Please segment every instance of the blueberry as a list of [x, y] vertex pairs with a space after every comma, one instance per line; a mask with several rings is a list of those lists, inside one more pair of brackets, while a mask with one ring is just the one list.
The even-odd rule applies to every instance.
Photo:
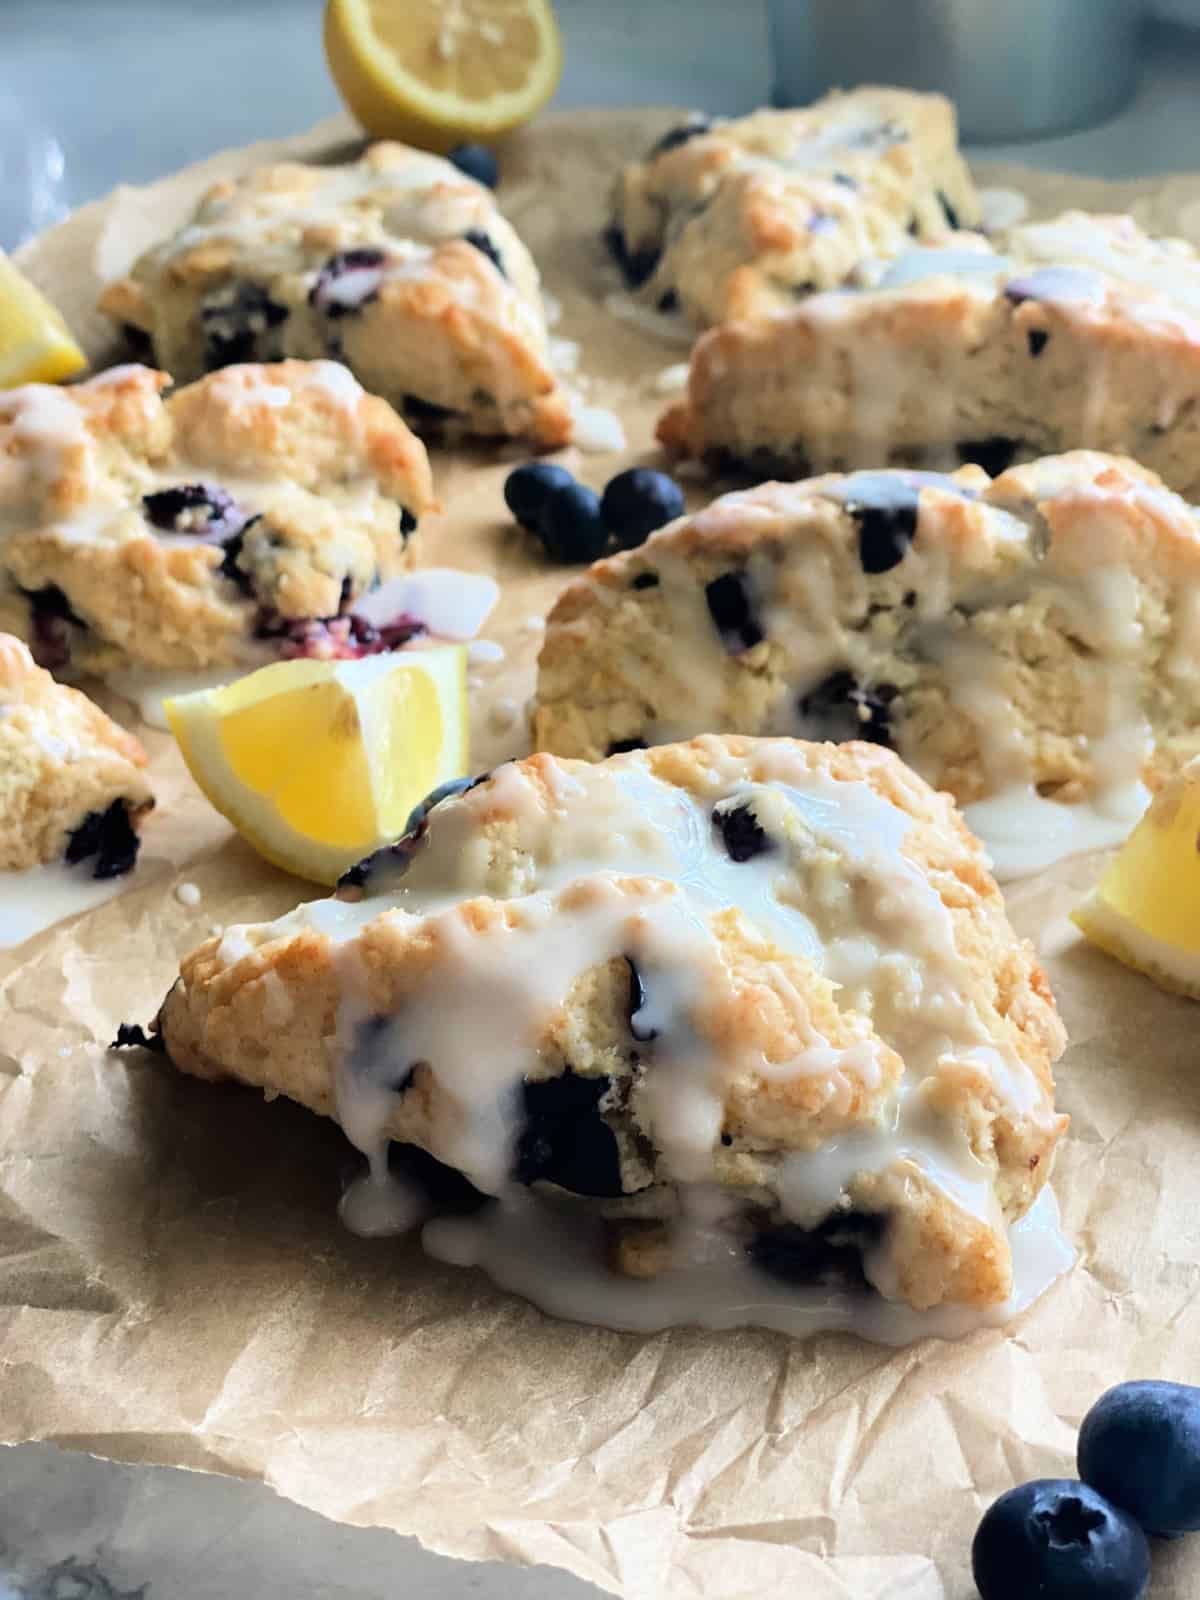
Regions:
[[266, 336], [289, 317], [288, 308], [271, 299], [265, 288], [255, 283], [242, 282], [227, 286], [213, 293], [202, 303], [200, 315], [205, 338], [204, 360], [207, 369], [211, 370], [240, 362], [278, 358], [282, 353], [279, 342]]
[[886, 746], [891, 746], [890, 707], [899, 693], [893, 685], [881, 684], [865, 690], [849, 671], [839, 669], [800, 697], [798, 705], [803, 737], [837, 743], [853, 740], [861, 740]]
[[491, 774], [483, 773], [473, 776], [469, 776], [447, 781], [430, 792], [413, 810], [408, 817], [405, 828], [405, 836], [415, 832], [426, 820], [430, 812], [442, 801], [467, 792], [485, 781]]
[[647, 1001], [646, 989], [639, 970], [633, 959], [627, 956], [626, 961], [629, 973], [629, 993], [627, 1013], [630, 1031], [634, 1039], [640, 1042], [651, 1042], [658, 1037], [658, 1029], [638, 1020], [639, 1015], [645, 1008]]
[[633, 468], [616, 475], [605, 488], [601, 504], [602, 513], [607, 528], [619, 548], [632, 548], [642, 543], [654, 531], [683, 514], [684, 496], [679, 486], [669, 475], [645, 468]]
[[620, 227], [613, 223], [605, 232], [605, 241], [610, 252], [620, 267], [630, 287], [638, 288], [652, 276], [660, 261], [660, 252], [653, 248], [631, 251]]
[[65, 852], [65, 860], [72, 865], [94, 856], [96, 860], [90, 876], [101, 881], [127, 873], [134, 866], [141, 841], [131, 823], [127, 807], [123, 801], [115, 799], [104, 812], [90, 812], [81, 824], [70, 834]]
[[330, 318], [339, 318], [358, 311], [377, 298], [387, 257], [382, 250], [371, 248], [358, 248], [334, 254], [322, 268], [309, 294], [309, 304]]
[[1049, 340], [1049, 335], [1048, 331], [1035, 329], [1029, 331], [1027, 335], [1027, 342], [1030, 356], [1035, 359], [1040, 356]]
[[1018, 446], [1016, 441], [1006, 436], [995, 435], [983, 439], [959, 441], [955, 448], [960, 462], [977, 464], [992, 477], [997, 477], [1011, 465], [1016, 455]]
[[207, 537], [216, 542], [223, 542], [242, 532], [248, 521], [247, 515], [226, 491], [216, 486], [201, 483], [175, 486], [143, 496], [143, 511], [152, 525], [164, 532]]
[[641, 572], [634, 577], [631, 584], [631, 588], [636, 591], [642, 591], [658, 587], [660, 583], [660, 579], [657, 573], [651, 572]]
[[729, 654], [741, 654], [757, 645], [765, 636], [755, 616], [744, 578], [739, 573], [727, 573], [709, 583], [704, 591], [710, 615]]
[[454, 795], [466, 792], [487, 779], [488, 773], [451, 780], [437, 787], [418, 804], [409, 815], [403, 836], [394, 843], [379, 848], [347, 870], [338, 880], [336, 887], [338, 897], [348, 899], [361, 898], [360, 891], [370, 890], [372, 896], [388, 892], [402, 876], [422, 846], [428, 831], [428, 815], [437, 804]]
[[551, 463], [531, 461], [514, 468], [505, 481], [504, 496], [506, 504], [516, 521], [529, 532], [536, 532], [543, 507], [551, 491], [569, 486], [576, 481], [565, 467]]
[[418, 519], [408, 508], [401, 506], [400, 511], [400, 530], [402, 538], [406, 540], [416, 529], [418, 525]]
[[485, 146], [474, 144], [462, 144], [448, 151], [448, 159], [461, 172], [490, 189], [496, 189], [499, 179], [499, 169], [496, 155]]
[[982, 1600], [1013, 1600], [1043, 1596], [1048, 1600], [1136, 1600], [1144, 1594], [1150, 1573], [1150, 1552], [1144, 1533], [1131, 1516], [1110, 1504], [1089, 1485], [1069, 1479], [1041, 1479], [1020, 1486], [1001, 1496], [985, 1513], [972, 1545], [972, 1571]]
[[659, 139], [649, 152], [648, 160], [678, 147], [694, 138], [710, 131], [712, 124], [707, 118], [698, 118], [670, 130]]
[[563, 563], [589, 563], [602, 556], [609, 537], [601, 513], [601, 501], [595, 491], [583, 485], [573, 482], [553, 489], [545, 498], [538, 521], [537, 532], [551, 560]]
[[742, 863], [769, 851], [772, 847], [750, 804], [742, 802], [731, 806], [724, 804], [715, 808], [712, 813], [712, 821], [719, 831], [727, 853], [734, 862]]
[[1101, 1396], [1082, 1421], [1078, 1443], [1078, 1467], [1081, 1479], [1130, 1514], [1150, 1533], [1168, 1536], [1200, 1530], [1200, 1388], [1165, 1381], [1139, 1380], [1120, 1384]]
[[960, 219], [956, 209], [944, 192], [939, 190], [937, 197], [946, 222], [949, 228], [957, 231], [960, 226]]
[[154, 1031], [154, 1024], [151, 1025], [151, 1031], [147, 1032], [141, 1025], [122, 1022], [118, 1024], [116, 1037], [109, 1046], [111, 1050], [138, 1048], [154, 1053], [166, 1055], [165, 1041], [161, 1033]]
[[84, 629], [87, 625], [74, 611], [64, 591], [58, 585], [50, 584], [37, 590], [21, 590], [30, 607], [31, 652], [38, 664], [49, 670], [65, 666], [70, 660], [72, 648], [72, 628]]
[[488, 258], [502, 275], [507, 276], [502, 258], [499, 250], [489, 236], [481, 230], [473, 229], [464, 234], [465, 240]]
[[859, 526], [859, 560], [865, 574], [876, 575], [889, 571], [903, 560], [916, 534], [919, 505], [919, 483], [899, 474], [881, 473], [855, 474], [845, 480], [837, 496]]
[[415, 423], [429, 425], [437, 425], [454, 418], [457, 414], [454, 410], [410, 393], [402, 395], [401, 403], [403, 411]]
[[607, 745], [606, 756], [611, 756], [644, 749], [648, 747], [645, 739], [639, 736], [612, 741]]
[[784, 1282], [801, 1286], [830, 1281], [858, 1287], [866, 1287], [862, 1252], [879, 1244], [887, 1219], [877, 1214], [846, 1211], [833, 1213], [811, 1230], [792, 1223], [775, 1223], [760, 1229], [749, 1242], [747, 1251], [753, 1264], [767, 1274]]
[[612, 1087], [608, 1076], [588, 1077], [577, 1075], [568, 1066], [558, 1077], [523, 1083], [524, 1125], [516, 1147], [515, 1178], [524, 1185], [543, 1180], [578, 1194], [615, 1198], [623, 1193], [618, 1145], [615, 1136], [599, 1112], [599, 1103]]

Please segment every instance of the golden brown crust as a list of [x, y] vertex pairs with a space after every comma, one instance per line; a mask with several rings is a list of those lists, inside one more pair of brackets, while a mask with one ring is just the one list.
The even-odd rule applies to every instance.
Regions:
[[[485, 974], [496, 942], [521, 937], [536, 909], [525, 897], [536, 863], [562, 851], [563, 807], [587, 806], [608, 772], [645, 774], [707, 811], [721, 794], [766, 782], [758, 813], [779, 838], [788, 805], [770, 799], [770, 785], [785, 771], [789, 782], [861, 786], [910, 821], [901, 854], [946, 918], [953, 944], [954, 983], [986, 1039], [1026, 1085], [1015, 1098], [982, 1054], [949, 1050], [919, 1087], [922, 1112], [962, 1142], [991, 1180], [997, 1216], [1014, 1221], [1029, 1208], [1044, 1182], [1065, 1120], [1054, 1113], [1052, 1064], [1065, 1042], [1052, 997], [1031, 948], [1014, 937], [980, 848], [946, 796], [934, 792], [885, 749], [861, 744], [830, 746], [729, 736], [635, 753], [597, 767], [540, 754], [512, 766], [432, 814], [426, 852], [469, 853], [490, 889], [430, 916], [362, 904], [352, 933], [334, 938], [297, 913], [280, 924], [231, 930], [191, 953], [161, 1011], [160, 1026], [172, 1061], [184, 1071], [209, 1079], [227, 1076], [295, 1099], [324, 1115], [339, 1114], [332, 1080], [345, 973], [352, 953], [356, 1015], [401, 1019], [437, 989], [469, 949]], [[748, 903], [712, 914], [707, 924], [720, 952], [722, 979], [690, 1021], [699, 1042], [725, 1061], [760, 1059], [762, 1069], [730, 1068], [723, 1081], [722, 1139], [712, 1149], [712, 1177], [756, 1213], [770, 1214], [783, 1164], [850, 1132], [876, 1138], [910, 1064], [900, 1054], [903, 984], [890, 999], [885, 979], [869, 1003], [772, 939]], [[555, 1078], [566, 1072], [608, 1080], [605, 1117], [619, 1148], [624, 1200], [606, 1204], [615, 1215], [649, 1220], [670, 1213], [671, 1188], [642, 1095], [656, 1055], [630, 1035], [630, 1014], [636, 1005], [628, 961], [600, 953], [543, 1018], [528, 1078]], [[953, 1299], [982, 1306], [1004, 1300], [1010, 1288], [1008, 1242], [992, 1217], [971, 1214], [926, 1175], [898, 1160], [868, 1164], [846, 1187], [844, 1204], [905, 1218], [889, 1238], [888, 1292], [919, 1306]], [[783, 857], [779, 892], [835, 938], [847, 937], [870, 902], [872, 879], [797, 835], [796, 854]], [[555, 915], [567, 938], [574, 919], [603, 909], [642, 918], [680, 901], [684, 890], [664, 878], [598, 874], [584, 863], [554, 893]], [[462, 1110], [435, 1070], [417, 1064], [387, 1121], [390, 1136], [439, 1151]], [[815, 1032], [843, 1063], [834, 1076], [783, 1070]], [[635, 1274], [659, 1258], [657, 1236], [643, 1228], [614, 1247]]]
[[551, 368], [536, 267], [489, 192], [439, 157], [381, 141], [356, 162], [336, 168], [280, 163], [213, 186], [180, 232], [140, 257], [127, 277], [107, 285], [100, 309], [150, 335], [158, 361], [185, 381], [232, 360], [333, 357], [346, 362], [367, 388], [433, 431], [522, 436], [547, 449], [569, 441], [570, 408]]
[[[272, 366], [233, 366], [162, 398], [168, 376], [142, 367], [119, 368], [66, 390], [35, 385], [0, 395], [0, 519], [9, 530], [0, 546], [0, 622], [33, 643], [56, 666], [70, 654], [77, 667], [101, 674], [128, 665], [187, 669], [272, 659], [287, 638], [287, 625], [334, 619], [368, 589], [404, 570], [408, 527], [437, 509], [426, 450], [385, 402], [365, 394], [345, 370], [331, 362], [286, 361]], [[215, 527], [203, 508], [172, 511], [159, 497], [183, 485], [227, 497]], [[41, 636], [38, 594], [55, 593], [52, 642]]]

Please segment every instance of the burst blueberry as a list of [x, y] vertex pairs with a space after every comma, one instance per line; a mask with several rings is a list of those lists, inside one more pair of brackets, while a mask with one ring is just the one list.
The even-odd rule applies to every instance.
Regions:
[[727, 651], [734, 655], [744, 653], [762, 641], [764, 634], [752, 605], [745, 578], [740, 573], [730, 572], [713, 580], [706, 586], [705, 595], [709, 613]]
[[618, 548], [632, 548], [643, 543], [651, 533], [684, 513], [684, 497], [680, 486], [666, 474], [646, 468], [633, 468], [616, 475], [605, 488], [601, 503], [602, 514], [607, 528]]
[[1150, 1572], [1150, 1552], [1144, 1533], [1133, 1518], [1081, 1481], [1043, 1478], [1020, 1486], [1001, 1496], [983, 1516], [972, 1546], [972, 1574], [982, 1600], [1017, 1600], [1041, 1595], [1056, 1600], [1138, 1600], [1145, 1592]]

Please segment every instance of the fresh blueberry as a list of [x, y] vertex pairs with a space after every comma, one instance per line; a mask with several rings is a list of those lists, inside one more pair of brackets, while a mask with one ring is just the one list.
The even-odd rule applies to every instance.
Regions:
[[1200, 1530], [1200, 1388], [1166, 1381], [1140, 1380], [1123, 1383], [1107, 1391], [1088, 1412], [1080, 1428], [1077, 1461], [1081, 1478], [1109, 1500], [1132, 1515], [1150, 1533], [1169, 1536]]
[[288, 319], [288, 307], [272, 300], [265, 288], [255, 283], [241, 282], [218, 289], [203, 302], [200, 314], [205, 340], [204, 360], [207, 369], [212, 370], [240, 362], [277, 359], [282, 353], [278, 340], [268, 337], [271, 331]]
[[602, 555], [609, 539], [601, 512], [600, 498], [595, 491], [581, 484], [572, 482], [554, 489], [546, 496], [538, 519], [537, 532], [551, 560], [567, 564], [591, 563]]
[[618, 547], [628, 549], [641, 544], [654, 531], [683, 514], [685, 498], [678, 484], [666, 474], [646, 468], [633, 468], [616, 475], [605, 488], [601, 504], [605, 524]]
[[371, 248], [357, 248], [334, 254], [321, 270], [309, 294], [309, 303], [315, 310], [335, 319], [358, 311], [377, 298], [387, 258], [382, 250]]
[[122, 875], [130, 870], [136, 862], [140, 840], [130, 821], [128, 810], [123, 800], [114, 800], [104, 812], [90, 812], [81, 824], [70, 834], [65, 852], [65, 860], [71, 865], [95, 856], [91, 877], [102, 880]]
[[529, 532], [536, 532], [543, 507], [551, 492], [569, 486], [576, 481], [565, 467], [551, 463], [531, 461], [514, 468], [505, 481], [504, 496], [506, 504], [516, 521]]
[[485, 146], [474, 144], [462, 144], [449, 151], [448, 158], [459, 171], [490, 189], [496, 189], [499, 179], [499, 169], [496, 155]]
[[705, 596], [710, 615], [726, 649], [731, 654], [741, 654], [757, 645], [765, 636], [755, 615], [744, 578], [739, 573], [731, 572], [711, 581], [706, 587]]
[[710, 131], [712, 124], [708, 118], [697, 118], [689, 122], [671, 129], [659, 139], [649, 152], [649, 158], [655, 157], [678, 147], [694, 138]]
[[175, 486], [143, 496], [143, 510], [152, 525], [164, 532], [206, 537], [220, 544], [244, 530], [249, 517], [226, 491], [218, 487], [201, 483]]
[[992, 477], [1000, 476], [1012, 463], [1017, 453], [1017, 441], [1006, 436], [995, 435], [983, 439], [959, 441], [955, 448], [960, 462], [977, 464]]
[[1150, 1576], [1150, 1551], [1143, 1531], [1128, 1513], [1116, 1508], [1086, 1483], [1065, 1479], [1041, 1479], [1020, 1486], [1001, 1496], [986, 1512], [975, 1535], [972, 1550], [972, 1572], [982, 1600], [1015, 1600], [1019, 1597], [1045, 1596], [1047, 1600], [1138, 1600], [1144, 1593]]
[[503, 276], [507, 276], [502, 258], [499, 250], [490, 237], [483, 230], [473, 229], [464, 234], [465, 240], [488, 258]]
[[879, 1214], [846, 1211], [833, 1213], [811, 1230], [792, 1223], [771, 1224], [759, 1230], [748, 1243], [747, 1251], [753, 1264], [768, 1275], [795, 1286], [834, 1282], [849, 1286], [866, 1287], [862, 1254], [880, 1242], [887, 1220]]
[[719, 831], [727, 853], [734, 862], [742, 863], [769, 851], [772, 847], [750, 804], [742, 802], [730, 806], [726, 802], [713, 809], [712, 821]]
[[612, 1087], [608, 1076], [587, 1077], [576, 1074], [568, 1067], [557, 1077], [523, 1083], [524, 1127], [517, 1143], [515, 1177], [520, 1184], [547, 1181], [574, 1193], [599, 1197], [615, 1197], [623, 1194], [619, 1151], [616, 1138], [599, 1111], [599, 1103]]

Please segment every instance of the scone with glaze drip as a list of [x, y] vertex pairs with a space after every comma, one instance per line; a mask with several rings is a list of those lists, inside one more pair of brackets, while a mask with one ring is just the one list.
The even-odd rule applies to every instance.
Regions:
[[1147, 801], [1146, 791], [1200, 748], [1200, 531], [1195, 510], [1132, 461], [1079, 451], [1013, 468], [992, 481], [977, 467], [949, 475], [892, 470], [769, 484], [729, 495], [657, 532], [641, 547], [598, 563], [564, 589], [548, 617], [533, 718], [536, 748], [587, 759], [710, 730], [836, 739], [864, 738], [893, 747], [929, 782], [952, 792], [1006, 874], [1125, 836]]
[[866, 284], [811, 298], [762, 326], [747, 318], [710, 331], [693, 350], [686, 398], [669, 408], [659, 423], [659, 437], [671, 452], [774, 477], [894, 463], [939, 466], [975, 461], [991, 473], [1041, 453], [1086, 448], [1131, 455], [1181, 493], [1200, 496], [1200, 254], [1185, 240], [1149, 238], [1129, 217], [1074, 213], [1013, 229], [995, 250], [981, 236], [959, 236], [936, 248], [910, 248]]
[[344, 368], [332, 362], [285, 361], [271, 366], [237, 365], [163, 397], [168, 375], [140, 366], [119, 367], [69, 389], [37, 384], [0, 392], [0, 625], [27, 640], [41, 664], [101, 674], [130, 667], [182, 671], [229, 665], [253, 666], [289, 655], [354, 656], [393, 646], [405, 631], [370, 628], [353, 613], [356, 601], [409, 566], [409, 538], [421, 517], [436, 508], [425, 447], [383, 400], [367, 395]]
[[166, 1052], [180, 1070], [210, 1079], [233, 1078], [336, 1117], [385, 1183], [388, 1140], [418, 1146], [502, 1205], [533, 1186], [606, 1221], [615, 1271], [645, 1279], [671, 1272], [691, 1247], [687, 1218], [701, 1202], [730, 1268], [752, 1266], [796, 1284], [848, 1276], [912, 1307], [1003, 1307], [1014, 1294], [1009, 1232], [1043, 1189], [1065, 1120], [1054, 1109], [1052, 1065], [1065, 1043], [1052, 998], [1030, 947], [1015, 937], [979, 848], [953, 807], [885, 749], [710, 737], [588, 765], [535, 754], [432, 806], [405, 840], [363, 863], [336, 898], [303, 906], [274, 923], [230, 928], [189, 955], [157, 1021]]
[[140, 257], [127, 276], [107, 286], [100, 309], [149, 342], [156, 360], [183, 381], [235, 362], [330, 358], [344, 362], [366, 388], [392, 403], [416, 429], [433, 433], [523, 437], [546, 449], [567, 443], [571, 409], [551, 367], [539, 277], [529, 252], [499, 209], [491, 192], [439, 156], [382, 141], [346, 165], [274, 164], [212, 186], [182, 229]]
[[652, 307], [679, 312], [701, 327], [735, 318], [756, 318], [793, 308], [798, 300], [853, 280], [870, 263], [898, 256], [917, 239], [939, 239], [949, 231], [977, 227], [981, 208], [968, 171], [958, 151], [954, 107], [940, 96], [867, 86], [850, 93], [832, 93], [806, 109], [762, 111], [734, 120], [693, 119], [666, 133], [641, 161], [627, 167], [616, 182], [608, 241], [629, 282]]
[[60, 860], [91, 863], [92, 877], [114, 877], [130, 869], [137, 858], [140, 825], [155, 803], [144, 769], [148, 760], [140, 743], [77, 690], [56, 683], [50, 673], [37, 666], [25, 645], [10, 635], [0, 633], [0, 872], [21, 871]]

